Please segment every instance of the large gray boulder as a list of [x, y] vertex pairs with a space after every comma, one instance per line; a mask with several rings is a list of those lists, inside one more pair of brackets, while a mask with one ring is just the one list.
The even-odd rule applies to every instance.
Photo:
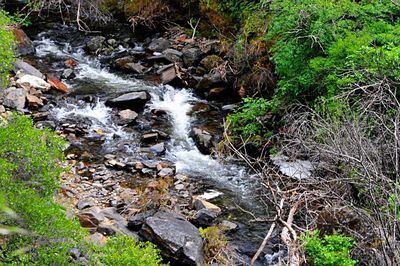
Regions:
[[199, 231], [196, 227], [177, 214], [160, 211], [153, 216], [146, 219], [139, 233], [143, 238], [154, 243], [160, 248], [163, 255], [172, 260], [175, 264], [173, 265], [190, 265], [203, 266], [204, 260], [202, 245], [202, 240], [200, 236]]
[[37, 77], [41, 79], [45, 79], [45, 77], [39, 70], [27, 63], [19, 59], [18, 59], [13, 63], [15, 68], [15, 72], [17, 72], [20, 70], [27, 74]]
[[113, 107], [116, 107], [120, 109], [125, 109], [138, 110], [144, 107], [145, 104], [150, 100], [150, 96], [148, 92], [144, 91], [140, 91], [136, 92], [133, 92], [125, 94], [122, 95], [116, 98], [106, 101], [106, 105]]
[[26, 98], [28, 94], [26, 90], [21, 88], [9, 87], [4, 93], [3, 105], [6, 107], [12, 108], [13, 109], [20, 110], [24, 109], [26, 102]]

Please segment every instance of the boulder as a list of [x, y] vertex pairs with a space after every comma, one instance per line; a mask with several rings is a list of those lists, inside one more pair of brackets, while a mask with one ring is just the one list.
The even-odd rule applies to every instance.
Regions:
[[126, 71], [135, 73], [139, 74], [143, 73], [146, 68], [139, 63], [135, 62], [136, 61], [135, 57], [131, 56], [126, 56], [124, 57], [123, 57], [116, 59], [114, 64], [116, 68]]
[[179, 51], [174, 49], [167, 49], [162, 52], [162, 53], [169, 61], [173, 63], [178, 62], [182, 62], [182, 58], [181, 58], [183, 54]]
[[196, 87], [196, 92], [203, 95], [208, 95], [210, 90], [214, 88], [224, 87], [226, 85], [224, 80], [222, 78], [220, 73], [217, 72], [209, 75], [206, 75], [201, 79]]
[[222, 58], [216, 55], [211, 55], [207, 56], [200, 61], [200, 65], [202, 66], [209, 72], [213, 69], [217, 67], [223, 63], [224, 61]]
[[150, 96], [148, 92], [144, 91], [140, 91], [136, 92], [133, 92], [125, 94], [122, 95], [116, 98], [106, 101], [106, 105], [113, 107], [116, 107], [122, 109], [129, 109], [138, 110], [144, 107], [145, 104], [150, 100]]
[[202, 245], [202, 240], [200, 236], [199, 231], [196, 227], [187, 221], [182, 217], [174, 213], [160, 211], [153, 216], [146, 219], [139, 233], [144, 239], [154, 243], [161, 249], [162, 255], [181, 265], [190, 265], [203, 266], [204, 260]]
[[227, 220], [223, 220], [221, 224], [220, 225], [220, 226], [224, 232], [225, 231], [230, 232], [238, 230], [238, 225], [235, 223], [231, 222]]
[[170, 47], [170, 44], [168, 40], [164, 38], [157, 38], [159, 39], [155, 39], [149, 44], [148, 49], [149, 50], [153, 52], [161, 52], [165, 50]]
[[44, 105], [43, 101], [39, 98], [37, 96], [31, 95], [30, 94], [26, 96], [27, 103], [29, 107], [38, 108]]
[[95, 205], [95, 201], [91, 198], [86, 198], [84, 199], [83, 199], [79, 201], [78, 202], [76, 206], [79, 210], [81, 210], [92, 207]]
[[27, 74], [18, 79], [16, 83], [18, 87], [22, 88], [28, 91], [32, 88], [39, 90], [40, 90], [43, 92], [44, 92], [48, 91], [51, 87], [52, 86], [43, 79], [32, 75]]
[[190, 67], [198, 63], [199, 60], [200, 62], [200, 57], [202, 53], [200, 49], [196, 48], [189, 48], [184, 51], [182, 56], [183, 58], [184, 65], [187, 67]]
[[142, 227], [146, 219], [154, 215], [157, 212], [154, 210], [150, 210], [148, 211], [136, 214], [131, 215], [128, 219], [128, 228], [131, 230], [135, 231], [139, 231]]
[[171, 66], [167, 68], [164, 68], [161, 73], [161, 80], [163, 84], [169, 84], [178, 78], [178, 74], [174, 65]]
[[160, 177], [173, 176], [174, 172], [175, 172], [174, 169], [170, 168], [162, 168], [158, 173], [157, 175]]
[[20, 110], [24, 109], [26, 101], [26, 97], [28, 94], [26, 90], [22, 88], [18, 88], [12, 87], [5, 90], [4, 93], [3, 105], [6, 107], [12, 108], [13, 109]]
[[163, 142], [156, 144], [150, 147], [150, 151], [158, 155], [162, 155], [165, 151], [165, 143]]
[[200, 152], [204, 154], [211, 154], [213, 148], [217, 145], [217, 141], [213, 135], [207, 131], [203, 129], [196, 127], [194, 127], [191, 132], [191, 135], [194, 140], [196, 145]]
[[97, 227], [100, 223], [104, 221], [105, 217], [104, 216], [100, 211], [100, 209], [96, 207], [91, 207], [93, 208], [86, 209], [78, 213], [78, 218], [82, 227], [91, 228]]
[[57, 78], [53, 75], [52, 74], [48, 74], [47, 76], [47, 80], [51, 86], [53, 88], [59, 91], [64, 93], [68, 93], [69, 91], [68, 87]]
[[27, 63], [19, 59], [18, 59], [12, 64], [14, 64], [15, 72], [22, 71], [23, 73], [31, 75], [39, 78], [44, 80], [45, 78], [45, 77], [39, 70]]
[[217, 206], [197, 196], [193, 196], [192, 199], [192, 204], [193, 208], [199, 211], [199, 210], [206, 209], [211, 211], [218, 215], [221, 213], [221, 209]]
[[135, 121], [138, 116], [138, 114], [136, 112], [129, 109], [125, 109], [127, 110], [120, 111], [118, 114], [121, 120], [120, 122], [123, 124], [129, 124]]
[[61, 77], [67, 79], [72, 79], [76, 77], [76, 75], [72, 69], [65, 69], [62, 74]]
[[106, 39], [105, 37], [101, 36], [94, 36], [87, 42], [86, 46], [89, 51], [94, 52], [101, 48], [103, 45]]
[[202, 227], [208, 227], [212, 225], [214, 221], [217, 217], [217, 215], [214, 211], [207, 209], [200, 209], [195, 215], [191, 221], [191, 222], [197, 226]]
[[14, 37], [15, 42], [17, 43], [19, 55], [22, 56], [30, 55], [35, 53], [35, 48], [32, 41], [30, 39], [25, 33], [23, 30], [17, 27], [13, 27], [12, 30]]

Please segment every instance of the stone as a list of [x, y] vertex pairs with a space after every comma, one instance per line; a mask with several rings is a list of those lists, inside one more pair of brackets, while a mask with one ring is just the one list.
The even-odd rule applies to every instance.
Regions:
[[93, 234], [89, 237], [90, 242], [94, 243], [95, 245], [102, 246], [106, 244], [107, 240], [107, 238], [103, 235], [97, 232]]
[[14, 37], [14, 39], [18, 46], [18, 51], [20, 56], [24, 56], [34, 54], [35, 52], [35, 48], [32, 41], [30, 39], [23, 30], [17, 27], [13, 27], [12, 30]]
[[129, 124], [135, 121], [138, 116], [138, 114], [136, 112], [129, 109], [125, 109], [127, 110], [120, 111], [118, 114], [121, 120], [122, 120], [121, 122], [125, 124]]
[[31, 75], [39, 78], [44, 80], [45, 78], [45, 76], [37, 69], [29, 64], [25, 62], [20, 59], [16, 59], [16, 61], [12, 64], [14, 64], [15, 72], [22, 71], [23, 73]]
[[174, 49], [167, 49], [162, 52], [162, 53], [169, 61], [173, 63], [178, 62], [182, 62], [182, 58], [181, 58], [183, 54], [179, 51]]
[[81, 210], [92, 207], [95, 205], [95, 201], [91, 198], [86, 198], [84, 199], [83, 199], [79, 201], [78, 202], [76, 206], [79, 210]]
[[202, 66], [209, 72], [213, 69], [217, 67], [223, 63], [224, 61], [222, 58], [216, 55], [211, 55], [207, 56], [200, 61], [200, 65]]
[[126, 70], [130, 70], [128, 71], [138, 74], [142, 74], [145, 70], [146, 68], [142, 65], [139, 63], [127, 63], [126, 66]]
[[150, 147], [150, 151], [158, 155], [162, 155], [165, 151], [165, 143], [163, 142], [156, 144]]
[[57, 78], [53, 75], [52, 74], [48, 74], [47, 76], [47, 80], [51, 86], [53, 88], [59, 91], [64, 93], [68, 93], [69, 91], [68, 87]]
[[81, 253], [78, 248], [73, 248], [69, 250], [69, 252], [70, 256], [74, 259], [78, 259], [81, 255]]
[[185, 187], [185, 185], [183, 184], [177, 184], [176, 186], [175, 184], [175, 189], [179, 191], [184, 189]]
[[12, 87], [5, 90], [4, 93], [3, 105], [6, 107], [12, 108], [13, 109], [20, 110], [24, 109], [26, 101], [27, 92], [25, 89]]
[[163, 84], [168, 84], [172, 82], [178, 77], [175, 66], [171, 66], [171, 67], [164, 69], [161, 74], [161, 80]]
[[78, 218], [82, 227], [85, 227], [90, 228], [97, 227], [100, 223], [104, 221], [105, 218], [103, 214], [99, 212], [101, 210], [95, 207], [91, 207], [93, 208], [82, 210], [82, 211], [78, 213]]
[[16, 83], [18, 87], [23, 88], [28, 91], [32, 88], [35, 89], [39, 90], [43, 92], [47, 92], [51, 87], [51, 85], [45, 81], [45, 80], [32, 75], [27, 74], [18, 79]]
[[36, 96], [32, 95], [30, 95], [30, 94], [26, 96], [26, 100], [28, 104], [29, 107], [32, 107], [37, 108], [43, 106], [44, 104], [42, 100]]
[[0, 114], [6, 112], [5, 107], [2, 105], [0, 105]]
[[158, 132], [151, 132], [143, 134], [142, 139], [142, 141], [147, 143], [150, 142], [157, 141], [159, 136]]
[[193, 207], [197, 210], [206, 209], [211, 211], [218, 215], [221, 213], [221, 209], [217, 206], [197, 196], [193, 196], [192, 199], [192, 203]]
[[225, 83], [223, 79], [222, 78], [220, 73], [217, 72], [209, 75], [205, 75], [199, 82], [196, 87], [196, 91], [200, 94], [204, 95], [206, 92], [208, 95], [209, 90], [215, 88], [224, 87]]
[[174, 173], [174, 169], [168, 168], [163, 168], [158, 172], [158, 176], [161, 177], [172, 176]]
[[103, 209], [101, 212], [105, 217], [111, 220], [121, 222], [125, 221], [124, 217], [123, 217], [118, 213], [116, 208], [114, 207], [110, 207]]
[[118, 58], [115, 60], [114, 65], [115, 67], [120, 69], [123, 70], [128, 70], [129, 68], [127, 66], [128, 63], [134, 63], [136, 59], [132, 56], [123, 56], [125, 57]]
[[154, 39], [149, 45], [147, 48], [149, 50], [153, 52], [161, 52], [165, 50], [170, 47], [170, 44], [168, 40], [164, 38], [157, 38], [159, 39]]
[[220, 223], [220, 227], [221, 227], [223, 231], [227, 231], [229, 232], [238, 230], [238, 225], [235, 223], [231, 222], [227, 220], [223, 220], [221, 224]]
[[94, 36], [87, 42], [86, 46], [89, 51], [94, 52], [95, 52], [102, 47], [106, 39], [105, 37], [101, 36]]
[[179, 215], [174, 213], [160, 211], [153, 216], [146, 219], [139, 233], [145, 240], [155, 243], [161, 250], [161, 254], [173, 261], [183, 265], [190, 265], [203, 266], [204, 258], [202, 247], [202, 240], [198, 229]]
[[125, 94], [122, 95], [116, 98], [106, 101], [106, 105], [113, 107], [116, 107], [122, 109], [130, 109], [137, 110], [143, 108], [146, 103], [150, 100], [150, 96], [148, 92], [144, 91], [140, 91], [136, 92], [133, 92]]
[[197, 147], [198, 147], [199, 151], [205, 154], [209, 154], [211, 153], [214, 146], [213, 140], [213, 136], [208, 132], [207, 131], [200, 128], [194, 127], [192, 130], [191, 135], [194, 140]]
[[131, 215], [128, 219], [128, 226], [127, 224], [128, 229], [135, 231], [139, 231], [142, 227], [144, 223], [147, 218], [152, 216], [157, 212], [154, 210], [150, 210], [148, 211], [136, 214]]
[[200, 209], [195, 215], [191, 222], [197, 226], [201, 227], [208, 227], [212, 225], [214, 221], [217, 217], [217, 214], [214, 212], [208, 209]]
[[182, 54], [184, 65], [187, 67], [193, 66], [195, 64], [200, 60], [200, 57], [202, 53], [200, 49], [196, 48], [190, 48], [185, 50], [184, 49], [183, 56]]
[[76, 75], [72, 69], [65, 69], [62, 74], [61, 77], [67, 79], [72, 79], [76, 77]]

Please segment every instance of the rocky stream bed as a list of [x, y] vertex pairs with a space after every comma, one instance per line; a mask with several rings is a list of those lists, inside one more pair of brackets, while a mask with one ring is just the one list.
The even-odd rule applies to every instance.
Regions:
[[[253, 219], [268, 216], [266, 205], [261, 200], [262, 188], [256, 175], [234, 158], [217, 158], [211, 155], [217, 146], [223, 129], [223, 118], [233, 106], [230, 102], [224, 79], [218, 72], [212, 71], [222, 60], [216, 40], [193, 41], [178, 30], [142, 39], [123, 28], [96, 34], [86, 34], [78, 32], [72, 27], [56, 24], [51, 28], [37, 28], [31, 33], [32, 43], [28, 38], [20, 51], [24, 58], [15, 62], [15, 76], [10, 87], [2, 92], [0, 103], [0, 114], [13, 109], [32, 116], [38, 128], [51, 128], [69, 142], [65, 155], [70, 171], [63, 175], [61, 192], [57, 200], [69, 208], [71, 215], [79, 218], [82, 226], [90, 228], [93, 240], [101, 243], [107, 237], [118, 233], [127, 234], [138, 240], [148, 240], [157, 244], [171, 265], [203, 265], [202, 241], [198, 228], [216, 225], [224, 227], [230, 246], [238, 254], [237, 265], [246, 265], [255, 253], [270, 225]], [[257, 265], [274, 265], [280, 255], [284, 256], [274, 237], [258, 260]], [[74, 257], [83, 264], [86, 258], [75, 250]]]

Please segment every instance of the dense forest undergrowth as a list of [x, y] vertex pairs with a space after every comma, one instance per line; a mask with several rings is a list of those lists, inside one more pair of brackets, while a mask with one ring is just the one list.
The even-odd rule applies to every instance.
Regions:
[[[5, 13], [0, 13], [0, 72], [4, 85], [12, 65], [12, 36], [7, 28], [14, 23], [35, 24], [32, 14], [58, 13], [64, 21], [76, 23], [81, 30], [88, 31], [96, 24], [107, 23], [116, 18], [129, 22], [137, 32], [146, 27], [158, 32], [166, 22], [184, 24], [188, 29], [188, 34], [198, 38], [220, 38], [224, 61], [214, 69], [223, 73], [231, 86], [232, 94], [243, 99], [241, 105], [227, 117], [222, 152], [237, 154], [260, 173], [271, 195], [265, 199], [278, 214], [272, 222], [283, 226], [282, 239], [288, 247], [290, 265], [305, 263], [312, 265], [400, 265], [399, 229], [400, 105], [398, 92], [400, 73], [400, 3], [393, 0], [330, 1], [316, 0], [296, 1], [292, 0], [256, 1], [239, 0], [219, 1], [210, 0], [128, 1], [109, 0], [83, 1], [51, 1], [30, 1], [25, 9], [11, 17]], [[62, 170], [59, 165], [63, 143], [51, 133], [34, 130], [26, 119], [14, 115], [3, 121], [0, 133], [0, 190], [3, 215], [0, 220], [2, 234], [7, 236], [0, 239], [0, 263], [65, 264], [69, 258], [61, 256], [78, 245], [89, 253], [88, 260], [109, 265], [123, 265], [134, 256], [138, 265], [161, 263], [159, 253], [150, 245], [136, 245], [122, 236], [111, 241], [101, 250], [83, 241], [85, 232], [77, 222], [65, 220], [65, 211], [53, 202], [53, 194], [57, 187], [54, 177], [59, 176]], [[271, 166], [270, 155], [279, 153], [290, 158], [310, 161], [314, 167], [313, 175], [303, 180], [284, 177]], [[132, 245], [135, 249], [124, 249], [122, 255], [113, 256], [115, 250]], [[58, 243], [68, 236], [71, 242]], [[36, 145], [30, 146], [33, 138]]]

